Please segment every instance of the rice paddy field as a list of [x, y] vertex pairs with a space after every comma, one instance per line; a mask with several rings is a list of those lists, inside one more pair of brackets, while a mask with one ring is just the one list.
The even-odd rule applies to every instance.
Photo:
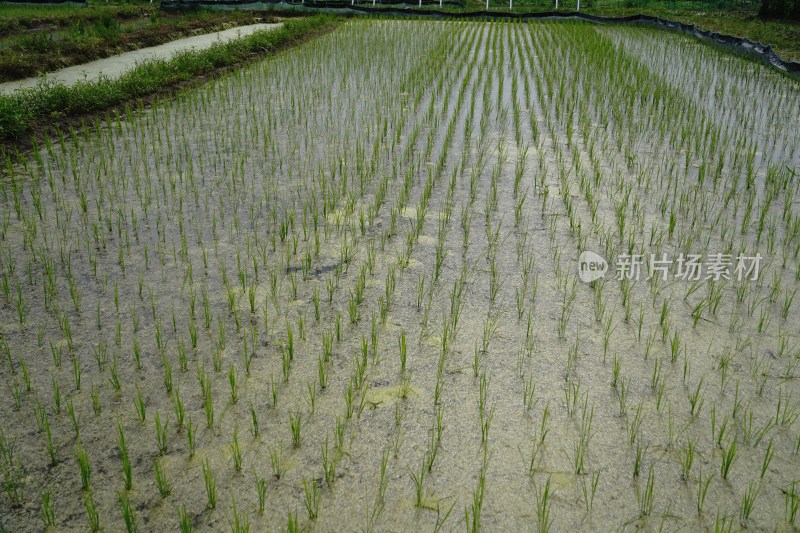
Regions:
[[[800, 297], [800, 84], [769, 68], [678, 35], [641, 28], [552, 21], [531, 23], [370, 20], [349, 20], [333, 32], [198, 88], [54, 135], [16, 159], [6, 159], [0, 187], [0, 369], [0, 530], [17, 531], [444, 531], [795, 530], [800, 502]], [[605, 277], [584, 283], [579, 256], [589, 250], [609, 262]]]

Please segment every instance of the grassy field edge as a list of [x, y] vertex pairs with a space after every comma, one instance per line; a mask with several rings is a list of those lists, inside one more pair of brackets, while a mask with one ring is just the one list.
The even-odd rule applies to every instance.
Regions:
[[157, 60], [141, 64], [117, 79], [104, 79], [67, 86], [44, 81], [35, 88], [20, 90], [8, 95], [0, 95], [0, 141], [2, 148], [9, 148], [23, 142], [36, 132], [55, 124], [64, 123], [77, 116], [108, 110], [119, 104], [160, 93], [186, 83], [198, 77], [285, 49], [314, 36], [332, 30], [341, 20], [331, 15], [316, 15], [286, 22], [282, 27], [274, 30], [257, 32], [245, 37], [213, 45], [205, 50], [181, 52], [168, 60]]

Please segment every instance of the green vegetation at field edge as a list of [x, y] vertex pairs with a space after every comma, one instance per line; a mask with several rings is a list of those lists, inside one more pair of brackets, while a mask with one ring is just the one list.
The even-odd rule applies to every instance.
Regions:
[[88, 23], [93, 22], [103, 17], [110, 16], [120, 21], [140, 17], [158, 12], [157, 4], [136, 3], [112, 4], [89, 4], [86, 8], [72, 5], [64, 6], [55, 6], [17, 5], [9, 3], [0, 3], [0, 35], [6, 36], [43, 27], [59, 28], [68, 26], [81, 22]]

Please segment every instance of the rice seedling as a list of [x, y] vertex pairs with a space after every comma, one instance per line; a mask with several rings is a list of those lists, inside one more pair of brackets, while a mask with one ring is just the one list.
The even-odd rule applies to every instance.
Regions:
[[794, 525], [796, 520], [798, 509], [800, 506], [800, 498], [795, 489], [796, 484], [794, 481], [791, 486], [783, 491], [785, 495], [785, 518], [788, 523]]
[[[62, 355], [60, 347], [56, 346], [51, 342], [50, 346], [53, 363], [57, 369], [61, 368]], [[5, 352], [11, 362], [10, 350], [6, 346]], [[10, 365], [13, 370], [13, 361]]]
[[182, 533], [192, 533], [193, 529], [191, 518], [187, 512], [185, 507], [186, 506], [182, 504], [178, 511], [179, 525]]
[[128, 453], [124, 430], [120, 422], [117, 423], [118, 436], [118, 448], [122, 462], [123, 472], [123, 478], [125, 485], [125, 490], [130, 491], [132, 488], [132, 468]]
[[21, 390], [18, 381], [14, 380], [6, 384], [14, 402], [14, 408], [18, 411], [21, 407]]
[[96, 384], [92, 384], [90, 396], [91, 396], [92, 406], [95, 417], [100, 416], [102, 412], [102, 404], [99, 395], [99, 390]]
[[405, 330], [401, 330], [401, 332], [398, 338], [399, 349], [399, 353], [401, 369], [401, 374], [405, 374], [406, 367], [407, 347], [405, 332]]
[[763, 479], [774, 456], [773, 439], [770, 439], [763, 459], [760, 474], [760, 479], [764, 480]]
[[110, 371], [109, 383], [111, 384], [115, 392], [119, 393], [121, 390], [121, 382], [119, 377], [119, 373], [116, 356], [115, 354], [113, 361]]
[[701, 378], [694, 392], [689, 394], [688, 398], [690, 405], [690, 415], [695, 416], [699, 413], [704, 401], [704, 397], [701, 393], [703, 383], [703, 379]]
[[752, 512], [761, 487], [758, 483], [751, 481], [742, 497], [739, 515], [740, 523], [743, 528], [747, 528], [749, 519]]
[[681, 476], [684, 481], [688, 481], [694, 459], [695, 447], [694, 443], [690, 438], [684, 448], [682, 456], [682, 472]]
[[727, 479], [728, 476], [733, 463], [736, 457], [737, 449], [737, 438], [735, 435], [734, 437], [727, 447], [723, 449], [721, 460], [720, 472], [724, 480]]
[[316, 404], [316, 397], [317, 393], [316, 382], [312, 382], [308, 381], [306, 385], [307, 385], [307, 401], [309, 405], [311, 411], [311, 415], [315, 414]]
[[471, 505], [465, 509], [465, 521], [469, 530], [475, 532], [481, 530], [481, 514], [484, 501], [485, 487], [485, 472], [481, 470], [475, 490], [473, 494], [473, 501]]
[[160, 455], [165, 455], [168, 451], [168, 419], [162, 424], [160, 420], [159, 412], [156, 411], [154, 422], [155, 423], [156, 437], [156, 442], [159, 454]]
[[89, 461], [88, 455], [84, 447], [83, 447], [79, 441], [76, 447], [76, 460], [78, 464], [81, 480], [82, 489], [85, 491], [91, 490], [91, 467]]
[[126, 529], [128, 533], [135, 533], [138, 529], [138, 525], [136, 515], [135, 505], [132, 504], [127, 493], [121, 492], [118, 495], [118, 500]]
[[638, 439], [642, 423], [644, 419], [644, 415], [642, 410], [643, 406], [643, 402], [639, 402], [636, 408], [636, 410], [632, 419], [626, 417], [626, 421], [628, 429], [628, 438], [629, 444], [633, 445]]
[[264, 512], [266, 500], [266, 495], [268, 487], [266, 478], [259, 478], [257, 474], [254, 474], [258, 498], [258, 510], [259, 514], [263, 514]]
[[638, 439], [635, 444], [635, 450], [633, 470], [633, 477], [638, 478], [640, 473], [643, 460], [646, 452], [647, 446]]
[[[46, 439], [46, 446], [50, 460], [50, 467], [55, 466], [58, 462], [58, 448], [54, 442], [51, 427], [46, 412], [43, 415], [42, 421]], [[6, 456], [6, 452], [10, 448], [3, 446], [4, 453], [1, 455], [5, 456], [6, 461], [6, 465], [10, 465], [12, 462], [12, 456]], [[0, 432], [0, 442], [5, 440]]]
[[83, 494], [84, 505], [88, 520], [89, 529], [93, 533], [101, 530], [100, 520], [92, 492], [88, 491]]
[[48, 490], [43, 492], [40, 494], [41, 502], [41, 516], [45, 529], [56, 527], [56, 512], [52, 492]]
[[574, 472], [578, 475], [586, 473], [585, 464], [590, 441], [592, 435], [591, 428], [594, 415], [594, 406], [588, 407], [588, 397], [584, 397], [582, 412], [581, 424], [579, 432], [579, 437], [574, 446], [574, 455], [573, 462]]
[[237, 377], [235, 369], [232, 363], [229, 367], [229, 371], [228, 375], [231, 393], [231, 403], [236, 404], [239, 398], [238, 393]]
[[238, 422], [234, 428], [232, 440], [230, 447], [231, 456], [235, 472], [241, 472], [242, 468], [243, 460], [242, 451], [239, 443], [238, 436]]
[[171, 485], [165, 471], [164, 470], [160, 459], [156, 457], [153, 463], [153, 467], [156, 484], [160, 495], [163, 499], [171, 493]]
[[144, 423], [146, 416], [146, 405], [144, 400], [140, 389], [137, 384], [136, 391], [136, 396], [133, 397], [133, 402], [136, 414], [140, 422]]
[[303, 481], [303, 488], [305, 496], [304, 503], [310, 520], [316, 520], [319, 510], [320, 495], [315, 481], [308, 482], [304, 476]]
[[640, 491], [637, 484], [637, 501], [638, 499], [640, 517], [645, 517], [652, 514], [655, 494], [655, 482], [653, 465], [651, 464], [649, 469], [647, 482], [644, 488]]
[[272, 468], [273, 476], [278, 480], [282, 478], [286, 471], [286, 465], [283, 456], [283, 445], [270, 448], [269, 454], [270, 462]]
[[80, 365], [80, 359], [76, 355], [73, 359], [73, 375], [75, 387], [76, 392], [81, 390], [81, 381], [82, 371]]
[[195, 452], [196, 446], [196, 442], [194, 434], [194, 428], [191, 417], [190, 417], [186, 426], [187, 432], [186, 431], [187, 440], [187, 444], [189, 459], [193, 458]]
[[206, 419], [206, 424], [208, 429], [214, 429], [214, 412], [213, 395], [210, 383], [206, 389], [205, 388], [203, 407], [205, 413]]
[[538, 402], [538, 398], [535, 398], [535, 393], [536, 385], [531, 377], [523, 383], [523, 406], [526, 411], [530, 411]]
[[600, 477], [600, 472], [598, 471], [593, 473], [591, 477], [584, 478], [581, 487], [583, 497], [587, 512], [587, 513], [591, 514], [596, 493]]
[[240, 516], [236, 506], [235, 498], [232, 495], [232, 511], [233, 517], [231, 521], [231, 530], [235, 533], [248, 533], [250, 526], [249, 521], [246, 516]]
[[301, 530], [298, 523], [297, 513], [289, 512], [287, 520], [288, 522], [287, 527], [287, 531], [291, 533], [299, 533]]
[[539, 532], [544, 533], [549, 532], [552, 526], [554, 517], [551, 516], [552, 510], [551, 478], [549, 475], [542, 490], [537, 490], [536, 499], [537, 527]]
[[18, 361], [19, 362], [20, 370], [23, 382], [25, 385], [25, 392], [28, 393], [32, 391], [31, 381], [27, 366], [24, 357], [21, 356]]
[[217, 495], [216, 490], [216, 478], [212, 472], [207, 457], [203, 462], [202, 466], [203, 470], [204, 485], [205, 487], [207, 498], [207, 508], [212, 509], [216, 508]]

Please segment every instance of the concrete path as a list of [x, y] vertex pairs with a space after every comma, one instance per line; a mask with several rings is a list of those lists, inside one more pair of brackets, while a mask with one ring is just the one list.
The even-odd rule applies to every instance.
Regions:
[[[118, 77], [138, 64], [152, 59], [168, 59], [176, 53], [191, 49], [202, 49], [207, 48], [217, 42], [229, 41], [238, 37], [248, 35], [260, 30], [272, 30], [282, 25], [278, 24], [256, 24], [236, 27], [221, 31], [177, 40], [157, 46], [137, 50], [95, 61], [62, 69], [45, 75], [49, 79], [67, 85], [71, 85], [82, 80], [95, 80], [102, 76], [109, 78]], [[34, 87], [43, 78], [35, 77], [0, 84], [0, 93], [7, 94], [21, 88]]]

